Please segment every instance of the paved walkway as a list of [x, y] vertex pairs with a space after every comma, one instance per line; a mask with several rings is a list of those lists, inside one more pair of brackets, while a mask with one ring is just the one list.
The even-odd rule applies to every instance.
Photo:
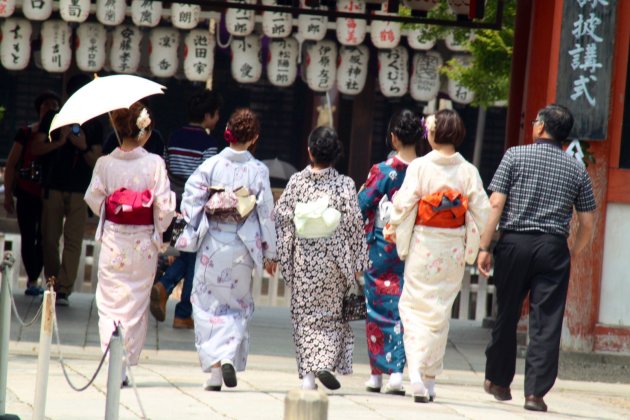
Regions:
[[[364, 330], [362, 322], [353, 323], [356, 338], [354, 375], [340, 377], [342, 389], [329, 393], [329, 419], [389, 419], [412, 418], [445, 419], [630, 419], [630, 385], [558, 380], [553, 390], [545, 399], [551, 411], [545, 415], [523, 410], [523, 375], [517, 375], [513, 385], [514, 400], [506, 403], [497, 402], [482, 390], [484, 360], [484, 349], [489, 337], [489, 330], [482, 328], [479, 323], [453, 320], [445, 361], [445, 371], [438, 379], [436, 403], [414, 404], [410, 396], [399, 397], [365, 393], [363, 384], [369, 374]], [[297, 376], [288, 310], [284, 308], [261, 308], [256, 310], [251, 328], [251, 350], [247, 371], [238, 376], [239, 384], [237, 388], [216, 393], [203, 391], [201, 386], [207, 375], [200, 371], [193, 343], [193, 332], [171, 329], [172, 318], [160, 324], [151, 319], [148, 337], [140, 365], [133, 370], [140, 398], [148, 417], [154, 419], [282, 419], [285, 394], [300, 385]], [[57, 309], [63, 356], [69, 366], [71, 378], [76, 385], [84, 385], [96, 368], [101, 355], [98, 345], [97, 314], [92, 294], [72, 294], [69, 307]], [[12, 322], [7, 395], [7, 412], [25, 419], [32, 416], [37, 359], [39, 324], [22, 329], [14, 318]], [[104, 417], [107, 372], [100, 372], [93, 386], [80, 393], [74, 391], [66, 384], [57, 356], [57, 347], [53, 340], [53, 354], [50, 367], [46, 416], [52, 419], [98, 419]], [[141, 412], [133, 391], [130, 387], [121, 391], [120, 419], [141, 419]], [[23, 318], [30, 319], [39, 305], [39, 300], [15, 294], [18, 308]], [[517, 372], [523, 372], [523, 361], [518, 360]], [[174, 302], [170, 300], [168, 313], [172, 317]]]

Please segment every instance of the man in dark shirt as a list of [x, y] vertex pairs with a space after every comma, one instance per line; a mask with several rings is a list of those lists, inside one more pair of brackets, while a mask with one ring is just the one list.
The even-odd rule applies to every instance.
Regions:
[[[101, 154], [102, 134], [102, 126], [97, 119], [89, 120], [79, 127], [78, 135], [72, 132], [70, 126], [65, 126], [53, 132], [49, 142], [47, 126], [48, 128], [56, 112], [49, 112], [42, 121], [40, 131], [34, 140], [32, 151], [36, 155], [43, 155], [43, 198], [42, 237], [44, 268], [46, 278], [54, 276], [58, 279], [55, 288], [57, 292], [56, 303], [61, 306], [68, 306], [68, 297], [72, 292], [77, 274], [87, 216], [87, 207], [83, 197], [91, 179], [93, 166]], [[90, 80], [89, 75], [79, 74], [69, 80], [66, 90], [69, 97]], [[59, 244], [62, 233], [64, 240], [61, 262], [59, 256]]]
[[[553, 104], [541, 109], [533, 125], [534, 144], [510, 148], [503, 158], [489, 187], [493, 192], [490, 198], [492, 208], [488, 225], [482, 234], [478, 259], [478, 268], [483, 275], [489, 276], [491, 261], [489, 247], [498, 223], [501, 235], [494, 251], [494, 280], [497, 294], [498, 314], [486, 352], [487, 356], [484, 389], [498, 400], [511, 400], [510, 386], [515, 373], [517, 343], [516, 330], [525, 296], [529, 293], [529, 344], [526, 357], [525, 378], [525, 409], [536, 411], [547, 411], [543, 398], [553, 385], [557, 376], [561, 332], [569, 279], [571, 256], [579, 254], [588, 244], [593, 233], [595, 202], [590, 179], [584, 165], [562, 151], [561, 142], [567, 138], [573, 126], [573, 117], [566, 107]], [[574, 207], [576, 211], [579, 225], [572, 249], [568, 248], [567, 240]]]

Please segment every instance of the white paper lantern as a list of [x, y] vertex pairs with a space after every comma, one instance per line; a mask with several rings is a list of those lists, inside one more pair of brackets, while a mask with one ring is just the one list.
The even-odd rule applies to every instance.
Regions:
[[419, 27], [408, 31], [407, 38], [409, 46], [413, 49], [418, 50], [430, 50], [435, 46], [436, 42], [436, 38], [430, 38], [427, 34], [427, 29], [424, 27]]
[[112, 72], [130, 74], [137, 72], [141, 58], [140, 45], [142, 38], [142, 34], [139, 28], [132, 25], [122, 25], [114, 28], [112, 35], [112, 41], [110, 49], [109, 61]]
[[289, 38], [277, 39], [272, 40], [269, 45], [269, 49], [267, 67], [267, 76], [270, 83], [276, 86], [283, 87], [291, 86], [295, 81], [297, 74], [297, 63], [299, 47], [297, 40], [290, 36]]
[[116, 26], [122, 24], [125, 18], [126, 10], [126, 0], [96, 0], [96, 16], [98, 21], [108, 26]]
[[164, 78], [174, 76], [177, 71], [179, 61], [177, 55], [179, 44], [179, 30], [168, 28], [156, 28], [151, 30], [150, 37], [149, 60], [149, 65], [151, 73], [155, 76]]
[[70, 38], [72, 32], [68, 23], [61, 20], [48, 20], [42, 23], [41, 34], [42, 39], [41, 52], [42, 67], [47, 71], [53, 73], [61, 73], [66, 71], [70, 68], [72, 54], [70, 42]]
[[[397, 22], [390, 22], [374, 19], [371, 24], [371, 41], [376, 48], [387, 49], [396, 47], [400, 43], [401, 33], [401, 23]], [[376, 15], [394, 15], [394, 14], [382, 12], [376, 12]]]
[[378, 77], [381, 93], [386, 97], [399, 97], [403, 96], [407, 93], [409, 84], [408, 61], [408, 53], [405, 47], [400, 46], [395, 48], [387, 50], [378, 50], [378, 62], [379, 72]]
[[[364, 19], [344, 18], [338, 18], [336, 22], [336, 35], [339, 42], [343, 45], [358, 45], [363, 42], [366, 34], [367, 23]], [[365, 14], [366, 8], [366, 4], [365, 0], [339, 0], [337, 3], [337, 10], [341, 12], [363, 14]]]
[[306, 78], [307, 84], [311, 90], [318, 92], [325, 92], [329, 90], [335, 85], [336, 75], [337, 47], [335, 42], [328, 40], [323, 40], [306, 46]]
[[88, 72], [99, 72], [103, 67], [105, 62], [106, 52], [105, 54], [106, 31], [103, 25], [95, 22], [81, 24], [77, 29], [76, 38], [76, 42], [77, 46], [75, 56], [77, 66], [81, 71]]
[[[327, 30], [328, 18], [325, 16], [319, 16], [303, 14], [298, 15], [298, 32], [304, 40], [319, 41], [325, 37]], [[305, 9], [313, 9], [305, 5], [305, 0], [300, 0], [300, 8]], [[327, 6], [320, 6], [317, 10], [328, 10]]]
[[358, 46], [341, 46], [339, 54], [337, 73], [337, 90], [343, 94], [350, 95], [356, 95], [362, 92], [367, 79], [369, 56], [369, 48], [363, 44]]
[[[264, 11], [262, 15], [262, 27], [264, 35], [270, 38], [283, 38], [291, 35], [292, 27], [292, 15], [289, 13], [272, 12]], [[277, 0], [262, 0], [263, 5], [272, 6], [278, 6]]]
[[254, 83], [261, 79], [262, 72], [261, 51], [261, 38], [255, 35], [250, 35], [243, 38], [234, 38], [230, 44], [231, 52], [231, 73], [234, 79], [240, 83]]
[[429, 11], [435, 7], [441, 0], [403, 0], [403, 4], [410, 9], [425, 12]]
[[447, 0], [448, 5], [450, 10], [454, 13], [458, 15], [468, 15], [469, 13], [471, 0]]
[[198, 25], [201, 12], [201, 6], [192, 4], [180, 3], [171, 3], [171, 18], [173, 26], [180, 29], [193, 29]]
[[22, 6], [22, 12], [27, 19], [33, 21], [43, 21], [47, 19], [51, 16], [53, 8], [53, 0], [24, 0]]
[[30, 40], [32, 32], [32, 25], [27, 19], [17, 18], [10, 18], [4, 20], [0, 26], [0, 35], [3, 42], [0, 42], [0, 61], [3, 67], [9, 70], [24, 70], [28, 65], [31, 52], [31, 47]]
[[187, 79], [191, 81], [200, 82], [205, 82], [211, 77], [214, 65], [214, 54], [216, 42], [214, 36], [208, 30], [196, 29], [190, 31], [186, 36], [184, 42], [184, 72]]
[[4, 18], [12, 16], [15, 10], [16, 6], [16, 0], [0, 0], [0, 18]]
[[[227, 9], [225, 15], [226, 29], [231, 35], [243, 37], [249, 35], [253, 32], [255, 24], [255, 12], [252, 10], [239, 9], [231, 7]], [[256, 0], [230, 0], [230, 3], [256, 4]]]
[[84, 22], [88, 18], [90, 10], [90, 0], [59, 0], [59, 11], [61, 16], [64, 21], [71, 22]]
[[163, 5], [161, 1], [132, 0], [131, 7], [131, 15], [134, 25], [141, 27], [147, 27], [151, 28], [157, 26], [160, 22]]
[[[448, 93], [452, 101], [462, 104], [470, 104], [474, 100], [475, 96], [473, 91], [461, 85], [457, 82], [449, 78], [448, 83]], [[461, 65], [466, 66], [470, 65], [471, 57], [467, 55], [456, 55], [452, 58], [461, 64]]]
[[459, 52], [463, 52], [468, 51], [466, 44], [474, 39], [474, 35], [471, 30], [468, 34], [468, 38], [466, 38], [460, 42], [455, 37], [453, 32], [448, 33], [445, 38], [445, 43], [448, 49], [452, 51]]
[[436, 52], [431, 51], [429, 52], [416, 52], [413, 56], [410, 83], [410, 95], [414, 100], [427, 102], [437, 97], [440, 87], [440, 69], [443, 63], [441, 55]]

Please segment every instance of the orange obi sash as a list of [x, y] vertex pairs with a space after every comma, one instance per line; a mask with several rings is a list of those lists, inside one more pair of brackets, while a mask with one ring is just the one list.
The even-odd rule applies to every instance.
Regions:
[[120, 188], [108, 196], [105, 201], [105, 219], [114, 223], [126, 225], [153, 225], [153, 210], [152, 206], [153, 198], [151, 190], [139, 191], [130, 190], [125, 188]]
[[459, 192], [454, 190], [448, 190], [427, 195], [421, 198], [418, 204], [418, 213], [415, 224], [432, 227], [445, 228], [456, 228], [465, 225], [465, 217], [468, 206], [468, 199]]

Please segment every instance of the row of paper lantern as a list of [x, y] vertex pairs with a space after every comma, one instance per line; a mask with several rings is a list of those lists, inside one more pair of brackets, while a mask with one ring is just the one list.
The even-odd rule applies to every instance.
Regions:
[[[402, 33], [401, 23], [375, 20], [370, 25], [370, 39], [377, 48], [391, 49], [399, 45]], [[131, 18], [135, 26], [154, 28], [159, 24], [162, 14], [162, 1], [131, 0]], [[355, 46], [363, 43], [367, 33], [367, 23], [364, 19], [338, 18], [336, 22], [336, 33], [338, 41], [341, 45]], [[255, 27], [255, 11], [229, 7], [225, 15], [226, 28], [231, 35], [241, 37], [251, 35]], [[288, 13], [272, 12], [262, 12], [262, 33], [271, 38], [284, 38], [291, 35], [293, 27], [292, 15]], [[125, 0], [96, 0], [96, 17], [99, 22], [107, 26], [117, 26], [124, 23], [127, 8]], [[189, 30], [197, 27], [201, 17], [201, 6], [181, 3], [171, 3], [171, 23], [175, 28]], [[298, 31], [303, 39], [314, 41], [324, 40], [327, 30], [328, 18], [324, 16], [302, 15], [298, 19]], [[62, 19], [67, 22], [82, 23], [88, 18], [90, 10], [90, 0], [59, 0], [59, 12]], [[53, 8], [53, 0], [23, 1], [22, 12], [26, 18], [33, 21], [44, 21], [50, 18]], [[409, 30], [408, 41], [411, 48], [429, 51], [433, 46], [436, 40], [425, 40], [424, 31], [420, 28]], [[349, 13], [366, 13], [366, 0], [341, 0], [336, 3], [337, 10]], [[412, 8], [426, 11], [436, 6], [439, 0], [406, 0], [405, 3]], [[0, 0], [0, 17], [10, 17], [15, 11], [16, 0]], [[470, 0], [449, 0], [449, 4], [456, 13], [468, 9]], [[448, 47], [455, 51], [463, 49], [462, 45], [455, 42], [453, 35], [446, 38]], [[255, 4], [257, 0], [234, 0], [233, 3], [242, 3]], [[262, 4], [277, 6], [277, 0], [262, 0]], [[305, 0], [301, 0], [301, 7], [306, 9]], [[383, 10], [376, 15], [389, 14]]]

